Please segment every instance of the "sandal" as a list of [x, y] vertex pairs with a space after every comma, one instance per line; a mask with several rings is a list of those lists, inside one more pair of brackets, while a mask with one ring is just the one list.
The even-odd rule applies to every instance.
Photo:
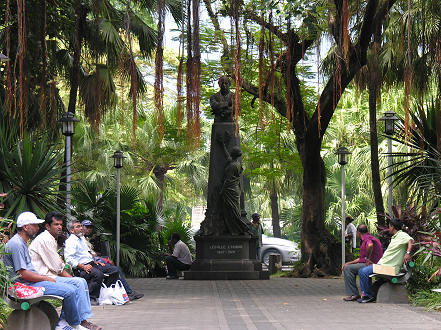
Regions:
[[93, 323], [86, 320], [85, 320], [81, 322], [81, 326], [82, 326], [90, 330], [101, 330], [103, 329], [99, 326], [94, 324]]

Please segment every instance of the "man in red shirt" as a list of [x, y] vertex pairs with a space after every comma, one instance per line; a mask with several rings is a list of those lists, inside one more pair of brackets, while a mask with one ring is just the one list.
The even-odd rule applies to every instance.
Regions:
[[363, 224], [357, 227], [357, 238], [362, 241], [360, 249], [360, 256], [355, 260], [345, 263], [342, 267], [345, 283], [346, 293], [348, 296], [342, 299], [346, 301], [355, 301], [360, 298], [359, 291], [356, 283], [356, 279], [359, 269], [370, 265], [379, 261], [383, 254], [382, 245], [378, 239], [369, 234], [367, 226]]

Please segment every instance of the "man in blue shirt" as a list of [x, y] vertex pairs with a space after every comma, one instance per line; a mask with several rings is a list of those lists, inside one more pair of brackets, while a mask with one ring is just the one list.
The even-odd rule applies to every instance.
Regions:
[[77, 288], [69, 283], [69, 278], [63, 277], [58, 277], [53, 278], [48, 276], [42, 275], [37, 272], [32, 264], [27, 245], [28, 241], [36, 236], [39, 230], [39, 224], [45, 221], [38, 219], [34, 213], [30, 212], [24, 212], [19, 215], [17, 219], [17, 234], [12, 237], [5, 246], [5, 250], [6, 254], [3, 259], [5, 264], [9, 269], [11, 277], [19, 276], [15, 281], [31, 286], [38, 287], [44, 287], [46, 295], [55, 295], [63, 297], [63, 308], [60, 317], [60, 322], [56, 329], [64, 329], [68, 330], [75, 329], [79, 330], [88, 329], [92, 329], [97, 330], [101, 328], [86, 320], [92, 316], [90, 304], [86, 305], [80, 303], [81, 301]]

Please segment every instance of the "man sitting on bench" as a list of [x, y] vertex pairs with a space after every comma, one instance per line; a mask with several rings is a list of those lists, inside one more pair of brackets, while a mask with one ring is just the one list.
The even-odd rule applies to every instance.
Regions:
[[[107, 286], [115, 283], [119, 278], [118, 267], [105, 263], [95, 261], [90, 253], [84, 238], [83, 233], [82, 224], [77, 220], [72, 220], [67, 224], [68, 230], [72, 233], [65, 243], [64, 255], [66, 262], [74, 269], [74, 274], [83, 278], [88, 282], [91, 304], [97, 305], [101, 287], [104, 279]], [[105, 280], [105, 274], [109, 276]]]
[[[391, 266], [395, 267], [395, 273], [397, 274], [404, 263], [408, 263], [410, 260], [410, 256], [413, 246], [414, 240], [408, 234], [401, 230], [403, 225], [399, 219], [391, 219], [389, 223], [389, 233], [393, 235], [389, 245], [382, 257], [378, 262], [379, 265]], [[369, 265], [359, 270], [360, 285], [362, 293], [362, 297], [357, 302], [364, 303], [374, 302], [376, 299], [373, 292], [371, 274], [373, 274], [373, 265]]]
[[[87, 329], [92, 329], [97, 330], [101, 328], [86, 320], [92, 316], [90, 304], [87, 300], [81, 298], [83, 294], [72, 281], [72, 278], [56, 276], [52, 277], [38, 273], [35, 269], [32, 263], [27, 244], [29, 240], [35, 237], [39, 230], [39, 224], [45, 221], [38, 219], [34, 213], [30, 212], [22, 212], [17, 219], [17, 234], [13, 236], [5, 246], [4, 264], [9, 268], [11, 277], [20, 276], [15, 281], [29, 286], [46, 288], [44, 292], [47, 295], [54, 295], [63, 297], [63, 306], [59, 323], [56, 329], [62, 329], [69, 330], [76, 329], [80, 330]], [[84, 289], [85, 283], [82, 284]]]

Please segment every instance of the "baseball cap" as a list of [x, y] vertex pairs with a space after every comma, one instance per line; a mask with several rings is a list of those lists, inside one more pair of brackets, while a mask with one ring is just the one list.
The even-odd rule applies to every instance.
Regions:
[[262, 216], [258, 213], [253, 213], [251, 217], [252, 217], [253, 221], [256, 220], [257, 220]]
[[20, 214], [17, 218], [17, 227], [23, 227], [24, 225], [35, 224], [39, 224], [44, 222], [44, 220], [40, 219], [38, 219], [36, 215], [34, 213], [30, 212], [27, 211]]
[[84, 220], [80, 223], [84, 226], [93, 226], [93, 224], [91, 220], [86, 220], [88, 219]]

